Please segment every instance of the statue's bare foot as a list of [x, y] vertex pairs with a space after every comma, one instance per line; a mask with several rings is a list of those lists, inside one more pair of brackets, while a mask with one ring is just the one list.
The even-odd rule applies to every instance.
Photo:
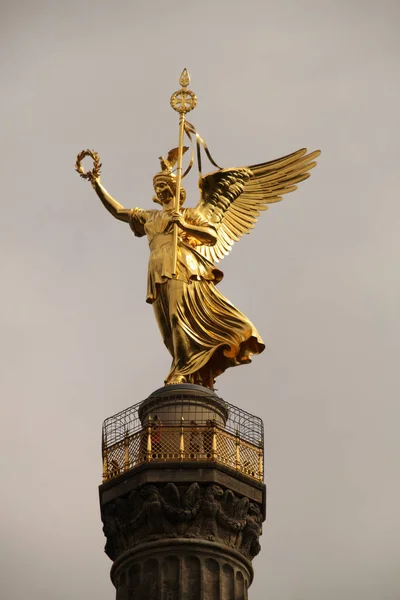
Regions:
[[182, 375], [178, 375], [171, 377], [172, 378], [166, 380], [165, 383], [167, 385], [172, 385], [177, 384], [186, 383], [187, 381], [186, 377]]

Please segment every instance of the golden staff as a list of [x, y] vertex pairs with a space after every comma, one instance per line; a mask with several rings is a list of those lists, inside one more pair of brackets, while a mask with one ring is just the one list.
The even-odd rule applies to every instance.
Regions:
[[[185, 67], [180, 77], [179, 82], [182, 87], [171, 96], [170, 103], [173, 109], [179, 113], [179, 134], [178, 159], [176, 179], [175, 211], [179, 213], [180, 205], [180, 194], [182, 174], [183, 139], [184, 140], [185, 118], [186, 113], [194, 109], [197, 103], [197, 99], [194, 93], [186, 87], [190, 84], [190, 75]], [[178, 229], [178, 225], [175, 223], [173, 233], [173, 269], [172, 274], [175, 278], [177, 274]]]

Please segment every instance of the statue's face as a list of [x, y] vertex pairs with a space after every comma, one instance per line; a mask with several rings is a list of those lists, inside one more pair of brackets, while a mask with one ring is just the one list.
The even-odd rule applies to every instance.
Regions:
[[155, 182], [154, 187], [155, 192], [158, 199], [162, 204], [167, 204], [174, 198], [174, 194], [172, 188], [167, 182], [161, 180]]

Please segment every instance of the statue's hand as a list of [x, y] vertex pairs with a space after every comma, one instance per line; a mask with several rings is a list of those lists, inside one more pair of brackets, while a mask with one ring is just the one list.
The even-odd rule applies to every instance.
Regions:
[[186, 224], [182, 214], [177, 211], [173, 211], [171, 214], [170, 219], [173, 224], [177, 224], [179, 227], [184, 228]]
[[91, 174], [92, 175], [88, 178], [93, 188], [96, 189], [96, 184], [99, 185], [101, 184], [100, 177], [101, 176], [98, 176], [96, 177]]

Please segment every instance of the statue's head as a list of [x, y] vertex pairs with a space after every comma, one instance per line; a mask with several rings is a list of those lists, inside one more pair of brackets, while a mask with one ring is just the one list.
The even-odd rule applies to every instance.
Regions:
[[[176, 175], [173, 171], [173, 168], [177, 161], [178, 155], [178, 149], [176, 148], [169, 151], [167, 159], [160, 157], [159, 158], [161, 166], [161, 171], [156, 174], [153, 179], [153, 183], [155, 194], [153, 201], [161, 205], [169, 204], [172, 199], [175, 198], [176, 192]], [[186, 191], [181, 186], [180, 191], [180, 207], [182, 206], [186, 198]], [[186, 147], [183, 149], [184, 153], [187, 149]]]
[[[175, 197], [176, 193], [176, 176], [172, 173], [168, 174], [164, 172], [160, 172], [155, 175], [153, 179], [153, 183], [155, 194], [153, 197], [153, 201], [161, 205], [167, 204]], [[186, 191], [182, 186], [180, 189], [180, 207], [182, 206], [186, 198]]]

